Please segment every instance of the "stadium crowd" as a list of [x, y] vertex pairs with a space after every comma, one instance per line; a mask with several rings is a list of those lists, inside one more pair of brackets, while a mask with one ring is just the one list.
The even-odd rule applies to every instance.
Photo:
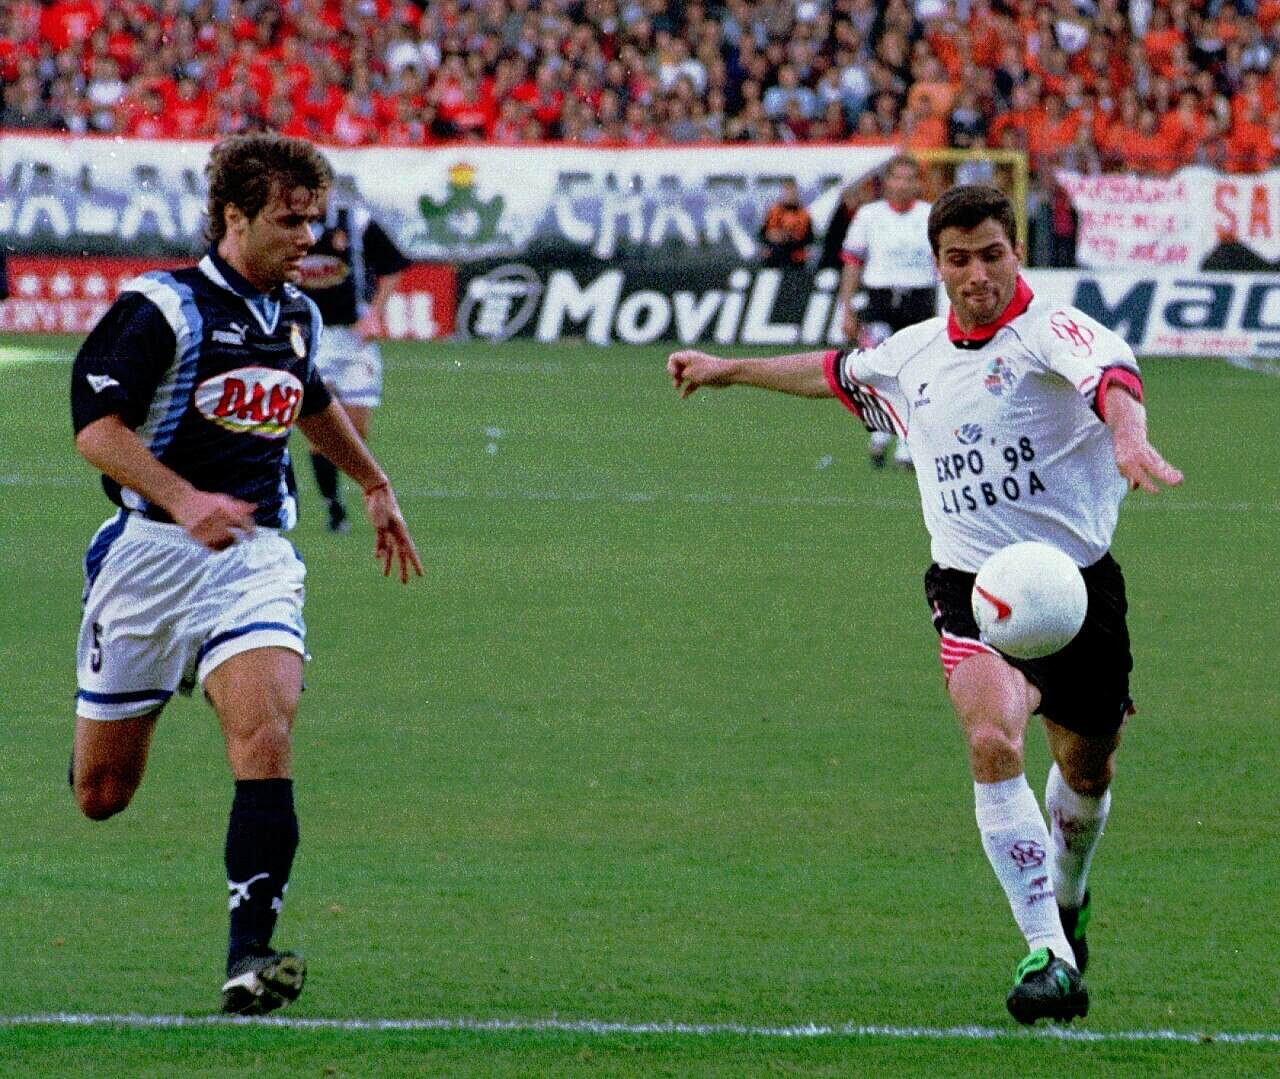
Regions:
[[1088, 172], [1117, 169], [1159, 176], [1190, 162], [1243, 173], [1268, 168], [1280, 153], [1280, 0], [727, 0], [717, 3], [651, 0], [140, 0], [10, 0], [0, 7], [1, 127], [152, 137], [216, 136], [266, 127], [335, 144], [423, 145], [452, 140], [513, 143], [555, 140], [608, 145], [812, 141], [891, 142], [909, 149], [982, 146], [1026, 149], [1035, 171], [1057, 164]]

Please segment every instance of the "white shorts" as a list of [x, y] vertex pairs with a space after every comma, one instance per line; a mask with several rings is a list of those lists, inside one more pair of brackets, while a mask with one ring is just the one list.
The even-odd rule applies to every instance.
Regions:
[[342, 404], [372, 408], [380, 405], [382, 386], [382, 362], [379, 348], [375, 342], [364, 340], [350, 326], [326, 326], [322, 334], [320, 347], [315, 361], [319, 375]]
[[180, 526], [156, 522], [123, 511], [99, 528], [85, 558], [86, 585], [77, 652], [77, 715], [96, 720], [124, 719], [157, 711], [178, 690], [189, 692], [232, 655], [264, 647], [284, 647], [306, 656], [303, 609], [305, 566], [290, 542], [277, 531], [259, 527], [248, 537], [222, 552], [211, 551], [188, 536]]

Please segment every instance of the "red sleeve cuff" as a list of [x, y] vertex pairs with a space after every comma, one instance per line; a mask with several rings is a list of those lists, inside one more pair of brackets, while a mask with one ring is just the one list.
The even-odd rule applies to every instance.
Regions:
[[840, 256], [843, 263], [857, 265], [863, 265], [865, 260], [864, 255], [847, 250], [842, 250]]
[[1094, 410], [1102, 421], [1106, 423], [1105, 402], [1107, 391], [1113, 386], [1120, 386], [1141, 404], [1144, 398], [1141, 376], [1129, 368], [1120, 366], [1112, 366], [1104, 369], [1095, 394]]
[[841, 384], [836, 367], [841, 361], [843, 353], [837, 350], [832, 350], [825, 353], [823, 361], [824, 373], [829, 387], [836, 399], [856, 416], [861, 421], [865, 422], [862, 410], [844, 389]]

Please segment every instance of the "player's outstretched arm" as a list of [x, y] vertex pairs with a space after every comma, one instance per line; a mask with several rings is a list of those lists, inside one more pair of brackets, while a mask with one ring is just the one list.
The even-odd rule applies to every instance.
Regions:
[[1147, 436], [1146, 411], [1143, 405], [1121, 387], [1113, 386], [1107, 389], [1105, 401], [1106, 426], [1111, 430], [1118, 471], [1129, 481], [1131, 489], [1141, 488], [1152, 493], [1159, 493], [1161, 484], [1172, 486], [1182, 483], [1183, 473], [1165, 460], [1150, 443]]
[[120, 484], [139, 493], [150, 502], [161, 507], [197, 541], [214, 550], [222, 550], [236, 542], [239, 533], [253, 531], [255, 524], [253, 517], [254, 505], [224, 494], [212, 493], [197, 489], [158, 460], [119, 416], [113, 414], [99, 418], [82, 429], [76, 437], [76, 448], [86, 460]]
[[833, 397], [824, 372], [824, 352], [815, 352], [760, 359], [734, 359], [718, 357], [695, 350], [683, 350], [671, 354], [667, 362], [667, 372], [684, 399], [701, 387], [721, 388], [733, 385], [753, 386], [804, 397]]
[[401, 583], [408, 583], [410, 568], [420, 577], [423, 573], [422, 563], [387, 477], [360, 438], [344, 409], [334, 400], [322, 411], [300, 419], [298, 425], [313, 446], [361, 486], [364, 492], [367, 513], [376, 533], [375, 556], [382, 565], [384, 576], [390, 575], [392, 563], [398, 561]]

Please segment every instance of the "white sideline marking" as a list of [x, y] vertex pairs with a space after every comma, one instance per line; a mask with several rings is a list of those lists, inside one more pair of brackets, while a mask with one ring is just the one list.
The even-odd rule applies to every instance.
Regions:
[[[467, 488], [396, 486], [397, 496], [403, 499], [513, 501], [548, 502], [601, 502], [627, 504], [660, 503], [682, 503], [692, 505], [774, 507], [842, 507], [919, 509], [920, 499], [914, 493], [907, 497], [855, 495], [771, 495], [725, 492], [683, 492], [671, 490], [651, 490], [631, 491], [615, 488], [592, 490], [529, 489], [522, 488], [482, 490]], [[1270, 502], [1156, 499], [1145, 498], [1127, 501], [1123, 513], [1138, 511], [1210, 513], [1280, 513], [1280, 502]]]
[[74, 350], [30, 349], [18, 347], [0, 347], [0, 370], [10, 367], [15, 367], [26, 364], [45, 363], [70, 364], [74, 356]]
[[[916, 494], [905, 497], [866, 495], [775, 495], [706, 491], [598, 489], [517, 488], [423, 487], [407, 485], [395, 487], [399, 499], [417, 498], [432, 501], [464, 501], [603, 503], [630, 504], [667, 503], [729, 507], [888, 508], [918, 510], [920, 503]], [[1127, 500], [1123, 512], [1204, 513], [1223, 514], [1280, 513], [1280, 502], [1250, 501], [1219, 502], [1207, 499], [1189, 501], [1167, 498], [1146, 498]], [[0, 473], [0, 487], [64, 488], [83, 487], [88, 492], [98, 490], [91, 475], [34, 475], [11, 471]]]
[[1254, 373], [1272, 376], [1280, 376], [1280, 365], [1274, 357], [1264, 358], [1243, 357], [1222, 357], [1228, 364], [1239, 369]]
[[1067, 1027], [1028, 1029], [972, 1025], [935, 1027], [850, 1024], [838, 1025], [810, 1024], [773, 1026], [726, 1023], [635, 1022], [597, 1020], [432, 1018], [414, 1019], [348, 1019], [118, 1014], [49, 1013], [0, 1017], [0, 1028], [23, 1026], [54, 1026], [77, 1027], [119, 1026], [142, 1029], [261, 1026], [297, 1030], [517, 1033], [561, 1033], [600, 1036], [625, 1035], [670, 1035], [690, 1037], [730, 1036], [789, 1039], [824, 1038], [885, 1038], [899, 1040], [980, 1041], [1004, 1039], [1037, 1039], [1087, 1043], [1134, 1042], [1194, 1044], [1280, 1044], [1280, 1032], [1205, 1032], [1161, 1030], [1099, 1031]]

